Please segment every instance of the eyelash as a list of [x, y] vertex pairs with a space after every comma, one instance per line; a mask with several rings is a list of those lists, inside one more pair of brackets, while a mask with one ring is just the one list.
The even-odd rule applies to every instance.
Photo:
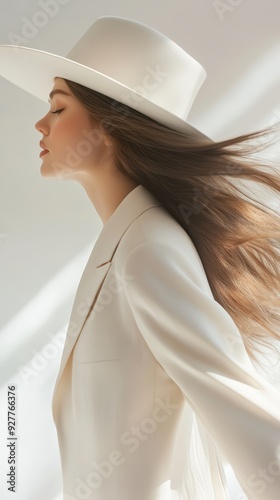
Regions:
[[63, 110], [64, 109], [60, 109], [56, 111], [53, 111], [55, 112], [50, 111], [51, 114], [58, 114], [62, 112]]

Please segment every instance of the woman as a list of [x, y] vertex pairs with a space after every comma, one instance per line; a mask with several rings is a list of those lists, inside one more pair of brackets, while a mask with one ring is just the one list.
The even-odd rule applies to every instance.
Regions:
[[223, 467], [226, 462], [230, 463], [243, 490], [250, 500], [280, 500], [280, 396], [278, 391], [257, 373], [254, 364], [263, 343], [279, 338], [279, 214], [242, 191], [236, 180], [246, 179], [260, 183], [275, 195], [280, 193], [280, 178], [251, 156], [259, 148], [249, 141], [267, 135], [270, 130], [215, 143], [187, 123], [186, 116], [205, 77], [205, 70], [175, 43], [148, 27], [122, 18], [106, 17], [97, 20], [70, 53], [68, 59], [23, 47], [1, 46], [1, 75], [45, 101], [50, 90], [50, 110], [35, 126], [42, 136], [42, 175], [78, 181], [84, 188], [104, 225], [85, 269], [75, 298], [53, 399], [53, 413], [58, 435], [62, 467], [64, 500], [221, 500], [230, 498]]

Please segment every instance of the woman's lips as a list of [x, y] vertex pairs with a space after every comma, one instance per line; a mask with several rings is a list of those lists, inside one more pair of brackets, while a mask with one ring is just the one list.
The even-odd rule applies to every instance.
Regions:
[[45, 150], [42, 150], [39, 156], [41, 157], [48, 153], [50, 151], [43, 149]]
[[43, 144], [43, 140], [42, 142], [41, 140], [39, 144], [42, 149], [42, 150], [39, 156], [41, 157], [42, 156], [49, 152], [46, 147], [44, 143]]

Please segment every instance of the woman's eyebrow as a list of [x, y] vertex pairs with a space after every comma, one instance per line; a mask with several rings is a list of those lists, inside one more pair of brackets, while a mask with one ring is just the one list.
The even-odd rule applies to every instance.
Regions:
[[67, 96], [71, 96], [70, 94], [65, 91], [61, 89], [54, 89], [56, 90], [52, 90], [49, 95], [49, 99], [48, 101], [50, 104], [50, 101], [54, 95], [59, 93], [60, 94], [66, 95]]

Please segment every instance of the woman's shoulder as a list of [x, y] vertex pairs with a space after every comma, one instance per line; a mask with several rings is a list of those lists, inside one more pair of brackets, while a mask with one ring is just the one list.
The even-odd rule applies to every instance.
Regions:
[[148, 209], [139, 215], [126, 230], [120, 241], [114, 257], [115, 265], [123, 267], [126, 260], [133, 255], [135, 256], [135, 262], [143, 262], [142, 255], [147, 260], [151, 255], [151, 261], [155, 259], [167, 259], [171, 261], [175, 261], [186, 270], [191, 268], [191, 274], [195, 273], [197, 283], [208, 289], [208, 283], [203, 265], [193, 241], [185, 230], [167, 211], [163, 206], [155, 206]]
[[128, 227], [122, 237], [119, 246], [128, 252], [138, 246], [149, 242], [159, 246], [168, 242], [173, 245], [192, 243], [190, 237], [178, 222], [168, 213], [164, 207], [160, 206], [155, 206], [147, 209], [136, 218], [133, 221]]

